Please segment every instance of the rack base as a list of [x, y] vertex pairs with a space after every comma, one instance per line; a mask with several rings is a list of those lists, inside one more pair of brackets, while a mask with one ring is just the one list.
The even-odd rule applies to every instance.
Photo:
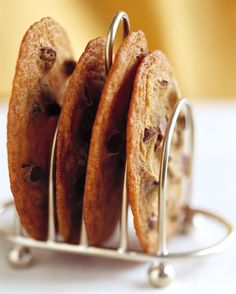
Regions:
[[[189, 228], [193, 227], [193, 219], [196, 214], [199, 214], [205, 217], [213, 220], [224, 226], [227, 232], [223, 239], [211, 246], [198, 250], [188, 252], [160, 254], [153, 255], [145, 253], [126, 250], [123, 250], [122, 247], [113, 249], [109, 248], [100, 248], [82, 244], [74, 245], [56, 241], [57, 240], [40, 241], [36, 240], [24, 235], [25, 234], [20, 235], [14, 229], [10, 230], [0, 226], [0, 235], [4, 237], [8, 241], [12, 242], [15, 246], [8, 255], [8, 260], [11, 266], [19, 268], [30, 266], [33, 260], [31, 249], [35, 248], [61, 252], [65, 252], [84, 255], [97, 256], [122, 260], [141, 262], [152, 262], [148, 274], [148, 279], [151, 285], [155, 287], [165, 287], [171, 283], [176, 275], [173, 267], [170, 262], [172, 260], [206, 256], [222, 252], [228, 248], [233, 242], [235, 235], [231, 224], [221, 217], [213, 213], [204, 210], [188, 208], [187, 210], [187, 220], [184, 224], [183, 231], [188, 234]], [[0, 215], [6, 212], [14, 205], [12, 201], [7, 201], [7, 202], [0, 204]]]

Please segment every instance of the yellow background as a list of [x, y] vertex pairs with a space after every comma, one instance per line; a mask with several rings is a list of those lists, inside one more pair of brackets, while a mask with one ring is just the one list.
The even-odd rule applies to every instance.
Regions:
[[25, 32], [32, 23], [45, 16], [50, 16], [54, 18], [68, 31], [77, 60], [89, 40], [100, 35], [106, 35], [111, 19], [116, 11], [125, 10], [129, 15], [131, 22], [131, 29], [141, 28], [146, 34], [150, 49], [161, 49], [166, 53], [172, 64], [185, 96], [211, 98], [223, 97], [225, 98], [236, 97], [236, 1], [232, 0], [149, 0], [145, 1], [131, 0], [122, 1], [107, 0], [37, 0], [0, 0], [0, 97], [9, 98], [15, 65], [21, 40]]

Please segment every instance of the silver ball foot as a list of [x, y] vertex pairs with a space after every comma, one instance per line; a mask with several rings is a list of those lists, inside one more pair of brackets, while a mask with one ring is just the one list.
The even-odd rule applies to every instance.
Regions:
[[175, 272], [173, 266], [167, 263], [158, 263], [160, 264], [152, 265], [150, 269], [149, 268], [148, 276], [150, 284], [154, 287], [160, 288], [168, 286], [174, 279], [175, 275]]
[[12, 249], [8, 256], [8, 260], [11, 266], [20, 268], [27, 267], [32, 263], [32, 254], [29, 248], [21, 246], [22, 245], [16, 245], [14, 249]]

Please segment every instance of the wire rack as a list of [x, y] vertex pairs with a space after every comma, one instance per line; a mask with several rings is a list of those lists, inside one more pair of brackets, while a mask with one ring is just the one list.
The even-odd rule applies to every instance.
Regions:
[[[107, 248], [93, 247], [88, 244], [86, 228], [82, 216], [82, 226], [79, 244], [75, 245], [64, 243], [58, 240], [56, 233], [54, 213], [55, 209], [54, 196], [54, 188], [55, 156], [57, 136], [57, 129], [54, 137], [51, 155], [49, 179], [49, 204], [48, 227], [48, 236], [46, 241], [38, 241], [27, 236], [21, 224], [17, 213], [15, 213], [16, 220], [15, 226], [10, 229], [0, 226], [0, 235], [14, 244], [14, 247], [8, 255], [8, 259], [11, 265], [17, 267], [23, 267], [28, 266], [31, 262], [33, 257], [30, 249], [35, 248], [86, 255], [103, 257], [138, 262], [142, 261], [151, 263], [148, 273], [148, 278], [151, 285], [155, 287], [165, 287], [174, 279], [175, 275], [174, 269], [170, 262], [177, 259], [182, 259], [206, 256], [222, 252], [227, 249], [232, 242], [235, 234], [232, 225], [225, 219], [211, 212], [190, 207], [190, 199], [192, 184], [192, 175], [189, 176], [188, 187], [187, 191], [188, 199], [185, 209], [186, 214], [183, 223], [183, 231], [188, 232], [191, 227], [193, 219], [196, 214], [200, 214], [206, 218], [209, 218], [223, 226], [225, 229], [225, 234], [223, 238], [213, 245], [193, 251], [186, 251], [175, 253], [168, 251], [167, 242], [167, 204], [166, 195], [167, 177], [168, 161], [171, 145], [171, 140], [173, 135], [177, 120], [181, 112], [185, 111], [187, 126], [189, 130], [189, 134], [190, 166], [192, 171], [192, 164], [194, 140], [194, 128], [191, 104], [186, 98], [182, 98], [175, 106], [166, 128], [160, 161], [159, 195], [158, 200], [158, 214], [159, 218], [158, 227], [158, 250], [156, 254], [149, 254], [141, 252], [129, 250], [128, 246], [127, 203], [127, 186], [126, 167], [125, 172], [120, 222], [120, 238], [118, 248], [113, 249]], [[115, 15], [110, 26], [106, 44], [106, 70], [108, 72], [113, 60], [113, 46], [118, 26], [122, 21], [123, 25], [124, 38], [129, 33], [130, 29], [129, 19], [126, 13], [121, 11]], [[0, 215], [4, 214], [14, 205], [12, 199], [0, 204]]]

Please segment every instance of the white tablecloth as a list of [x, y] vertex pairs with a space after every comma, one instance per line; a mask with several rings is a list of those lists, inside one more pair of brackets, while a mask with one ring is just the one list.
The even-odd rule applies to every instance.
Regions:
[[[151, 293], [158, 291], [151, 288], [147, 282], [147, 271], [149, 264], [136, 263], [98, 258], [34, 250], [34, 265], [26, 269], [13, 269], [7, 264], [6, 257], [13, 245], [0, 238], [0, 293]], [[196, 138], [193, 206], [207, 208], [223, 215], [236, 225], [236, 174], [235, 170], [236, 162], [236, 103], [228, 102], [224, 103], [195, 104]], [[226, 252], [220, 255], [207, 258], [175, 262], [173, 263], [176, 269], [176, 280], [167, 288], [160, 293], [228, 293], [236, 293], [236, 246], [234, 245]], [[196, 248], [203, 245], [207, 245], [221, 237], [223, 232], [211, 224], [204, 228], [200, 229], [185, 241], [180, 238], [170, 244], [172, 250], [184, 250], [184, 248]], [[7, 198], [10, 194], [6, 156], [6, 106], [0, 104], [0, 189], [1, 193], [0, 200]]]

